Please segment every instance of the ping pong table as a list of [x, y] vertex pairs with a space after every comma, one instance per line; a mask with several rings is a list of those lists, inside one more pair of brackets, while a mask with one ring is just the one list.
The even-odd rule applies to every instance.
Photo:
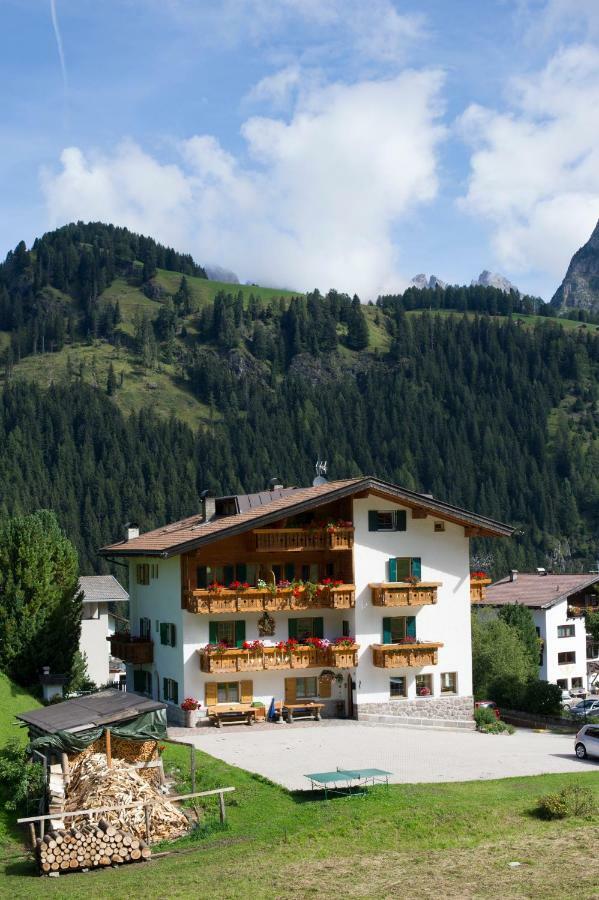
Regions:
[[329, 772], [307, 774], [304, 776], [310, 780], [312, 790], [324, 789], [326, 801], [329, 793], [335, 793], [346, 796], [365, 796], [367, 787], [377, 784], [384, 784], [389, 785], [389, 776], [393, 773], [376, 768], [352, 769], [345, 769], [337, 767], [335, 771]]

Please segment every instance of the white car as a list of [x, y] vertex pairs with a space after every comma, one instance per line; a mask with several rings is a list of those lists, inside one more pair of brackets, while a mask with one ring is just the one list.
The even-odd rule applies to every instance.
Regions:
[[599, 758], [599, 725], [591, 725], [587, 724], [578, 732], [575, 738], [575, 750], [576, 756], [580, 759], [584, 759], [588, 756]]

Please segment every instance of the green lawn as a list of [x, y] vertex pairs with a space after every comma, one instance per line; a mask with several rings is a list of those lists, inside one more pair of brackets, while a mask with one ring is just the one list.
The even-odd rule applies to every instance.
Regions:
[[[599, 819], [544, 822], [533, 815], [538, 796], [574, 781], [594, 790], [599, 805], [599, 780], [594, 770], [579, 776], [558, 775], [443, 785], [398, 785], [373, 789], [367, 798], [335, 799], [326, 804], [322, 798], [290, 793], [261, 778], [198, 752], [199, 789], [233, 785], [237, 791], [227, 798], [228, 826], [222, 831], [217, 822], [214, 803], [207, 803], [207, 822], [200, 836], [184, 838], [167, 848], [176, 852], [148, 863], [43, 881], [45, 897], [84, 898], [92, 892], [95, 898], [127, 898], [140, 894], [147, 898], [180, 897], [248, 898], [361, 897], [562, 897], [592, 898], [599, 875], [591, 842], [595, 843]], [[38, 897], [41, 889], [28, 861], [13, 859], [6, 864], [0, 890], [13, 897]], [[180, 768], [184, 788], [189, 754], [188, 748], [168, 746], [165, 755], [166, 766]], [[512, 860], [523, 864], [515, 870], [507, 866]]]
[[[282, 297], [289, 298], [302, 295], [302, 292], [292, 291], [286, 289], [270, 288], [254, 285], [248, 285], [234, 284], [204, 279], [190, 276], [186, 276], [191, 292], [199, 307], [211, 302], [219, 291], [236, 295], [241, 292], [246, 303], [252, 294], [265, 300]], [[156, 280], [163, 288], [171, 294], [175, 294], [180, 284], [181, 273], [158, 269]]]
[[[18, 727], [15, 723], [14, 716], [18, 713], [36, 708], [41, 705], [39, 701], [26, 691], [15, 684], [6, 676], [0, 672], [0, 747], [4, 746], [11, 738], [15, 738], [25, 743], [27, 736], [26, 730]], [[0, 852], [2, 856], [18, 851], [20, 835], [14, 824], [14, 814], [10, 813], [3, 808], [6, 797], [0, 784]], [[3, 892], [0, 888], [0, 897]]]
[[[599, 326], [590, 324], [582, 323], [578, 321], [565, 318], [556, 318], [515, 313], [511, 316], [514, 322], [522, 321], [526, 326], [556, 324], [568, 330], [586, 329], [592, 332], [599, 331]], [[429, 310], [418, 309], [406, 311], [408, 316], [421, 315], [426, 312], [439, 316], [461, 316], [465, 315], [472, 320], [477, 315], [481, 316], [487, 314], [474, 311], [463, 311], [443, 309], [437, 309]], [[497, 315], [492, 317], [493, 321], [507, 322], [510, 317]]]

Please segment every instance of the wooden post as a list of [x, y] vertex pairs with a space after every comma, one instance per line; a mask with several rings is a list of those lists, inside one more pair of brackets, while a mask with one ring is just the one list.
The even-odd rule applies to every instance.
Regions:
[[150, 808], [150, 804], [145, 803], [144, 808], [145, 820], [146, 838], [147, 844], [150, 845], [151, 841], [151, 831]]
[[36, 837], [35, 826], [33, 822], [29, 823], [29, 829], [31, 844], [32, 849], [35, 849], [36, 845]]
[[64, 776], [69, 776], [69, 761], [68, 756], [66, 752], [61, 752], [61, 769]]
[[105, 728], [105, 743], [106, 753], [107, 767], [111, 768], [112, 764], [111, 745], [111, 728]]
[[224, 824], [226, 819], [226, 812], [224, 796], [224, 792], [219, 792], [219, 810], [220, 820], [221, 824]]
[[196, 788], [196, 766], [195, 747], [192, 743], [190, 746], [190, 762], [191, 778], [191, 782], [192, 792], [195, 792]]

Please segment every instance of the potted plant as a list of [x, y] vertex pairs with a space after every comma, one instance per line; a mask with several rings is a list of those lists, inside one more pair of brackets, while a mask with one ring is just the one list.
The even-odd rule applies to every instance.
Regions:
[[197, 711], [201, 704], [194, 698], [188, 697], [181, 703], [181, 707], [185, 714], [185, 727], [192, 728], [196, 726], [197, 722]]
[[431, 692], [429, 688], [426, 686], [422, 686], [418, 688], [418, 692], [417, 692], [419, 697], [423, 697], [430, 696]]

